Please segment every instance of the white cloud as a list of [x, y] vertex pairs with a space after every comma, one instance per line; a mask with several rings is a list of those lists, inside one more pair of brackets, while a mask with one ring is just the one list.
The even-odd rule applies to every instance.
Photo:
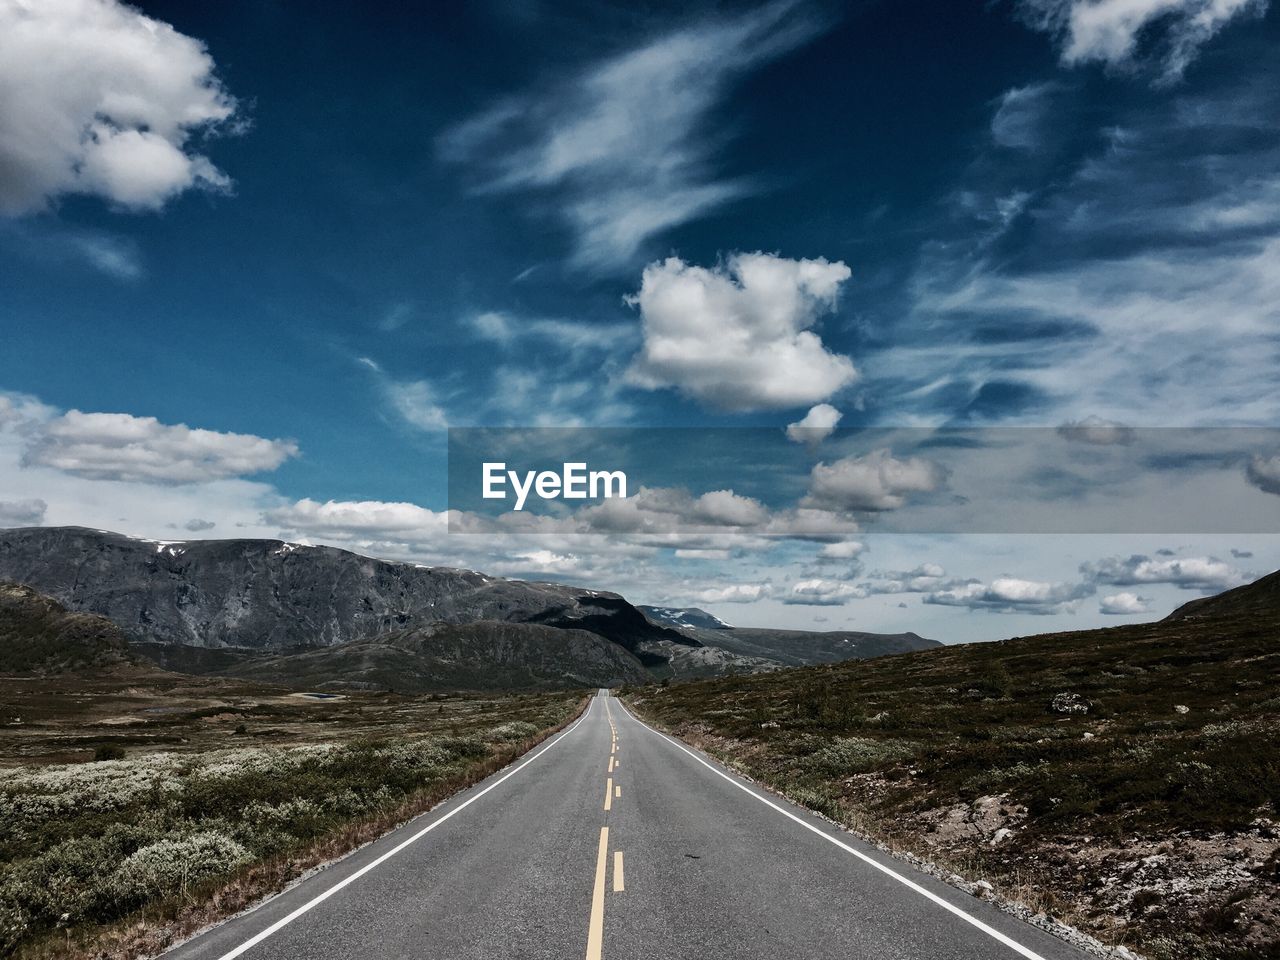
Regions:
[[767, 582], [758, 584], [735, 584], [696, 591], [693, 595], [697, 602], [706, 604], [723, 603], [753, 603], [763, 599], [771, 593], [771, 587]]
[[578, 517], [586, 524], [585, 528], [598, 532], [673, 533], [728, 529], [756, 530], [765, 527], [771, 520], [770, 512], [757, 500], [740, 495], [728, 489], [712, 491], [695, 496], [680, 488], [642, 487], [626, 498], [606, 500], [578, 511]]
[[1134, 428], [1094, 416], [1090, 416], [1078, 421], [1069, 421], [1056, 428], [1059, 435], [1070, 441], [1102, 446], [1117, 445], [1126, 445], [1132, 443], [1135, 437]]
[[1164, 583], [1187, 589], [1222, 590], [1241, 585], [1249, 579], [1248, 575], [1229, 564], [1214, 557], [1194, 557], [1156, 560], [1143, 555], [1133, 555], [1129, 557], [1113, 557], [1081, 565], [1081, 572], [1092, 582], [1121, 586]]
[[801, 501], [802, 505], [842, 511], [877, 511], [897, 509], [906, 503], [909, 494], [935, 491], [946, 479], [946, 469], [935, 462], [915, 457], [897, 459], [886, 448], [863, 455], [845, 457], [830, 464], [820, 463], [812, 468], [808, 495]]
[[867, 549], [862, 542], [846, 540], [828, 544], [822, 547], [818, 553], [819, 559], [828, 560], [838, 560], [855, 559]]
[[60, 416], [29, 424], [23, 466], [43, 466], [90, 479], [169, 484], [201, 483], [273, 470], [298, 453], [297, 445], [291, 441], [163, 424], [153, 417], [139, 417], [122, 413], [87, 413], [74, 409]]
[[947, 579], [945, 569], [939, 564], [926, 562], [909, 571], [890, 571], [877, 573], [864, 585], [872, 594], [926, 593], [959, 587], [966, 588], [972, 585], [974, 581]]
[[484, 191], [551, 193], [576, 239], [574, 262], [580, 267], [612, 269], [626, 264], [651, 236], [701, 216], [715, 207], [759, 188], [749, 181], [718, 179], [713, 165], [723, 139], [713, 116], [727, 96], [732, 81], [815, 35], [819, 25], [797, 11], [795, 0], [780, 0], [739, 16], [717, 18], [659, 36], [539, 91], [508, 98], [446, 133], [439, 143], [443, 158], [481, 172]]
[[1255, 455], [1251, 458], [1246, 468], [1246, 476], [1249, 482], [1265, 492], [1280, 495], [1280, 453], [1271, 456]]
[[570, 554], [560, 554], [548, 549], [539, 549], [515, 554], [515, 561], [527, 573], [564, 575], [577, 573], [581, 570], [582, 564], [578, 556]]
[[826, 403], [813, 406], [802, 419], [787, 426], [786, 431], [787, 437], [794, 442], [816, 446], [832, 434], [843, 414]]
[[800, 580], [793, 584], [790, 592], [782, 597], [782, 603], [789, 605], [830, 606], [842, 605], [850, 600], [865, 597], [866, 590], [843, 581], [819, 578]]
[[1099, 608], [1100, 613], [1108, 615], [1128, 615], [1141, 614], [1150, 612], [1150, 600], [1130, 592], [1122, 592], [1102, 597]]
[[0, 501], [0, 527], [14, 527], [37, 526], [43, 522], [47, 509], [47, 504], [43, 499], [34, 498], [14, 501]]
[[447, 533], [447, 514], [404, 502], [358, 501], [328, 501], [323, 503], [306, 498], [293, 503], [266, 511], [262, 515], [265, 523], [311, 536], [392, 540], [431, 539]]
[[1045, 582], [1005, 576], [994, 579], [988, 584], [976, 581], [924, 594], [925, 604], [966, 607], [970, 609], [1002, 613], [1056, 614], [1072, 608], [1073, 603], [1094, 592], [1091, 585], [1060, 582]]
[[115, 0], [8, 0], [0, 5], [0, 172], [0, 214], [21, 215], [39, 211], [62, 194], [92, 194], [125, 208], [157, 209], [175, 195], [196, 185], [225, 190], [230, 180], [206, 158], [189, 148], [192, 134], [226, 123], [237, 107], [214, 75], [214, 63], [202, 43]]
[[1261, 14], [1267, 8], [1267, 0], [1022, 0], [1021, 9], [1030, 24], [1057, 37], [1062, 60], [1067, 66], [1096, 61], [1112, 67], [1129, 67], [1143, 59], [1144, 51], [1154, 48], [1153, 59], [1157, 61], [1161, 80], [1168, 82], [1180, 77], [1204, 45], [1230, 21], [1247, 13]]
[[644, 343], [627, 376], [631, 384], [649, 389], [672, 387], [714, 408], [737, 411], [788, 408], [820, 402], [854, 381], [857, 375], [850, 358], [829, 352], [812, 328], [821, 314], [834, 310], [840, 285], [851, 275], [846, 264], [819, 259], [791, 260], [763, 253], [733, 254], [723, 266], [712, 269], [689, 265], [673, 257], [645, 268], [640, 291], [629, 300], [640, 309]]

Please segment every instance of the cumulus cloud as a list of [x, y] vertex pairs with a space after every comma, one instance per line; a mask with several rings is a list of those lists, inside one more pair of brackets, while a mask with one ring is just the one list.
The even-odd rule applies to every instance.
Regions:
[[823, 560], [848, 560], [856, 558], [866, 550], [865, 544], [858, 541], [844, 540], [825, 545], [818, 551], [818, 559]]
[[11, 0], [0, 5], [0, 165], [0, 213], [12, 216], [37, 212], [62, 195], [90, 193], [124, 208], [154, 210], [193, 185], [226, 190], [228, 177], [190, 146], [195, 134], [228, 123], [237, 105], [215, 77], [214, 63], [202, 43], [115, 0]]
[[802, 505], [842, 511], [880, 511], [897, 509], [905, 504], [910, 494], [930, 492], [937, 489], [946, 479], [946, 469], [931, 460], [914, 457], [897, 459], [886, 448], [866, 454], [846, 457], [829, 464], [819, 462], [811, 471], [809, 491]]
[[430, 539], [447, 533], [447, 513], [430, 510], [407, 502], [357, 501], [328, 501], [323, 503], [307, 498], [266, 511], [262, 515], [265, 523], [310, 536], [388, 540]]
[[444, 134], [439, 143], [441, 156], [480, 174], [482, 191], [548, 196], [575, 236], [574, 264], [587, 269], [611, 269], [626, 264], [651, 236], [703, 215], [719, 205], [760, 189], [755, 182], [718, 178], [713, 163], [723, 139], [712, 116], [727, 95], [733, 81], [812, 37], [822, 27], [791, 0], [780, 0], [743, 14], [710, 19], [657, 37], [542, 89], [507, 98]]
[[1025, 20], [1036, 28], [1050, 33], [1058, 40], [1062, 62], [1070, 66], [1095, 61], [1111, 67], [1131, 67], [1148, 60], [1156, 63], [1160, 79], [1167, 82], [1180, 78], [1202, 47], [1229, 22], [1245, 14], [1261, 14], [1267, 7], [1267, 0], [1022, 0], [1020, 7]]
[[60, 416], [30, 425], [23, 466], [44, 466], [89, 479], [170, 484], [200, 483], [274, 470], [299, 451], [292, 441], [163, 424], [153, 417], [139, 417], [122, 413], [88, 413], [72, 410]]
[[967, 587], [976, 581], [948, 579], [944, 568], [937, 563], [926, 562], [909, 571], [887, 571], [874, 574], [864, 586], [871, 594], [925, 593], [936, 591], [946, 588]]
[[765, 527], [771, 519], [770, 513], [758, 500], [740, 495], [729, 489], [712, 491], [695, 496], [682, 488], [642, 487], [624, 499], [618, 498], [601, 501], [578, 512], [579, 519], [585, 523], [585, 528], [598, 532], [649, 532], [658, 533], [726, 529], [757, 529]]
[[693, 595], [698, 602], [707, 604], [722, 603], [754, 603], [767, 597], [771, 592], [771, 586], [766, 582], [756, 584], [734, 584], [697, 591]]
[[193, 518], [183, 524], [183, 528], [191, 532], [203, 532], [215, 528], [216, 524], [215, 522], [199, 518]]
[[1091, 582], [1119, 586], [1132, 586], [1161, 583], [1170, 584], [1186, 589], [1209, 590], [1222, 590], [1241, 585], [1249, 579], [1247, 575], [1232, 565], [1213, 557], [1197, 557], [1155, 560], [1144, 555], [1134, 555], [1127, 557], [1113, 557], [1081, 565], [1081, 571]]
[[1013, 577], [999, 577], [988, 583], [974, 581], [946, 589], [925, 594], [923, 601], [928, 604], [965, 607], [971, 609], [1002, 613], [1056, 614], [1068, 609], [1077, 601], [1093, 593], [1093, 585], [1034, 581]]
[[835, 309], [839, 288], [851, 274], [846, 264], [819, 259], [792, 260], [764, 253], [734, 254], [723, 264], [712, 269], [690, 265], [675, 257], [649, 265], [644, 271], [640, 291], [629, 300], [640, 310], [644, 342], [627, 376], [630, 383], [647, 389], [674, 388], [712, 407], [732, 411], [790, 408], [820, 402], [857, 379], [851, 358], [829, 352], [812, 328], [821, 315]]
[[824, 403], [813, 406], [802, 419], [787, 426], [785, 435], [794, 442], [816, 446], [832, 434], [843, 415], [832, 406]]
[[1150, 600], [1131, 592], [1122, 592], [1102, 597], [1098, 612], [1108, 615], [1126, 615], [1141, 614], [1150, 612]]
[[41, 525], [47, 510], [47, 504], [44, 500], [34, 498], [11, 501], [0, 501], [0, 527], [21, 527]]
[[790, 592], [782, 597], [782, 603], [789, 605], [828, 606], [842, 605], [850, 600], [865, 597], [867, 593], [861, 588], [844, 581], [820, 578], [815, 578], [798, 581], [792, 585]]
[[1076, 421], [1069, 421], [1056, 428], [1059, 435], [1070, 441], [1102, 446], [1131, 444], [1135, 438], [1135, 433], [1132, 427], [1093, 416]]
[[1246, 477], [1250, 483], [1267, 493], [1280, 495], [1280, 453], [1270, 456], [1254, 455], [1250, 460], [1246, 468]]

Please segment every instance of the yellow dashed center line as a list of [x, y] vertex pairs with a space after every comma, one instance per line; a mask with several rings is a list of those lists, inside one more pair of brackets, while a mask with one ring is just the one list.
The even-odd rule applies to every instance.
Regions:
[[623, 855], [622, 851], [615, 851], [614, 856], [613, 885], [613, 892], [623, 892], [625, 888], [624, 885], [624, 874]]
[[608, 827], [601, 827], [595, 875], [586, 954], [586, 960], [600, 960], [602, 951], [604, 908], [606, 881], [608, 842]]

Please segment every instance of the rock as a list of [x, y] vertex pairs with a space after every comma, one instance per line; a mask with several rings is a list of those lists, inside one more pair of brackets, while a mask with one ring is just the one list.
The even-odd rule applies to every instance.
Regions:
[[1187, 705], [1178, 704], [1174, 706], [1174, 710], [1179, 714], [1187, 714], [1190, 712], [1190, 708]]
[[1014, 831], [1006, 826], [995, 831], [991, 840], [991, 845], [997, 845], [1014, 836]]
[[1078, 694], [1071, 692], [1062, 692], [1055, 695], [1050, 704], [1050, 709], [1055, 712], [1066, 714], [1083, 714], [1089, 711], [1091, 704]]

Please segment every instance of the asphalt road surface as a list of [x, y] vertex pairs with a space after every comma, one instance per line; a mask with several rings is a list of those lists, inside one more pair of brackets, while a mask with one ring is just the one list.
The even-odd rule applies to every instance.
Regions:
[[173, 960], [384, 958], [531, 958], [753, 960], [976, 960], [980, 958], [1082, 960], [1082, 951], [882, 854], [808, 813], [748, 784], [698, 753], [643, 724], [603, 690], [575, 724], [501, 772], [256, 908], [197, 936], [166, 954]]

